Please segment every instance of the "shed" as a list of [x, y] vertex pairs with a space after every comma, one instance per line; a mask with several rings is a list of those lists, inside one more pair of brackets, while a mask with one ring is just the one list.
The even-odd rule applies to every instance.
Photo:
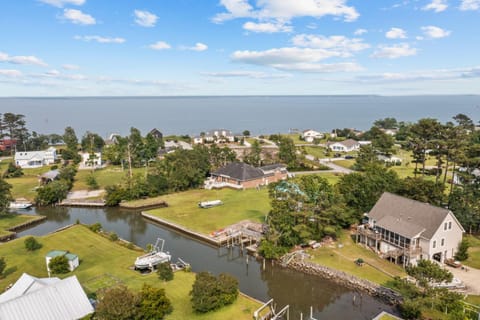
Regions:
[[47, 270], [48, 268], [49, 270], [48, 265], [51, 259], [58, 256], [64, 256], [67, 258], [69, 266], [69, 270], [72, 271], [78, 267], [79, 265], [79, 259], [77, 255], [67, 252], [69, 251], [58, 250], [54, 250], [49, 252], [48, 252], [45, 258], [46, 260]]

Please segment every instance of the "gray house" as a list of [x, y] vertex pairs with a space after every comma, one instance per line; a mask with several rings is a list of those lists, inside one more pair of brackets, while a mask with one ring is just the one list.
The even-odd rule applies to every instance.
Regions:
[[383, 257], [390, 259], [405, 266], [409, 264], [415, 265], [420, 259], [435, 260], [442, 263], [446, 259], [453, 258], [465, 231], [454, 215], [450, 210], [385, 192], [366, 216], [368, 220], [357, 229], [357, 241], [373, 249]]

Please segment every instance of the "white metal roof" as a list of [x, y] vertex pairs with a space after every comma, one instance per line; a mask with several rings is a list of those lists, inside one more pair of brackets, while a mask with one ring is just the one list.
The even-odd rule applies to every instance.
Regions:
[[93, 312], [94, 310], [76, 277], [72, 276], [62, 280], [55, 278], [48, 278], [40, 279], [24, 274], [11, 289], [0, 296], [0, 319], [5, 320], [24, 320], [22, 319], [36, 320], [79, 319]]

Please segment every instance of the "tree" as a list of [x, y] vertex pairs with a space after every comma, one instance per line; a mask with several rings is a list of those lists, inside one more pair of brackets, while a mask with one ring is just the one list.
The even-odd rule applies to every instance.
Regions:
[[244, 135], [242, 136], [249, 137], [250, 135], [250, 131], [248, 130], [244, 130], [242, 134]]
[[54, 204], [59, 202], [66, 198], [68, 193], [70, 189], [68, 183], [64, 180], [56, 180], [52, 182], [37, 189], [37, 196], [35, 197], [35, 201], [38, 205], [43, 206]]
[[418, 162], [422, 162], [422, 178], [425, 173], [425, 165], [427, 150], [436, 148], [434, 141], [438, 136], [441, 131], [441, 125], [436, 119], [426, 118], [421, 119], [411, 127], [410, 131], [412, 135], [412, 138], [410, 142], [414, 155], [416, 162], [415, 174], [417, 172], [417, 168]]
[[98, 291], [97, 295], [96, 318], [104, 320], [128, 320], [135, 319], [138, 314], [138, 310], [137, 306], [139, 301], [139, 297], [124, 285], [118, 285], [118, 286], [106, 288]]
[[226, 305], [228, 305], [234, 302], [238, 296], [238, 281], [231, 275], [222, 273], [217, 277], [208, 272], [201, 272], [196, 275], [195, 281], [190, 292], [193, 310], [199, 313], [205, 313], [209, 311], [218, 309]]
[[5, 257], [0, 257], [0, 277], [1, 279], [4, 275], [4, 272], [6, 268], [7, 264], [6, 265]]
[[479, 231], [480, 223], [480, 179], [476, 179], [471, 183], [464, 184], [463, 186], [454, 187], [453, 191], [450, 195], [448, 208], [453, 212], [466, 231], [471, 234]]
[[295, 168], [297, 165], [297, 158], [295, 145], [292, 139], [291, 138], [279, 135], [279, 140], [278, 138], [277, 143], [279, 147], [279, 151], [278, 156], [280, 160], [284, 163], [290, 168]]
[[[10, 139], [16, 140], [15, 144], [24, 146], [24, 148], [26, 147], [24, 144], [28, 138], [28, 131], [25, 126], [26, 123], [24, 119], [25, 117], [24, 115], [11, 113], [3, 113], [3, 119], [2, 123], [5, 130]], [[13, 153], [13, 148], [11, 149], [12, 153]]]
[[444, 281], [448, 282], [452, 282], [453, 275], [448, 270], [444, 269], [437, 264], [429, 260], [420, 260], [416, 266], [409, 266], [406, 268], [407, 274], [415, 278], [419, 283], [419, 285], [425, 288], [429, 288], [431, 283], [434, 282], [439, 283]]
[[86, 177], [86, 183], [88, 187], [88, 190], [95, 190], [99, 189], [99, 185], [94, 175], [92, 174], [91, 174]]
[[28, 237], [24, 240], [25, 248], [29, 251], [34, 251], [41, 248], [43, 246], [32, 236]]
[[436, 183], [433, 181], [426, 180], [419, 178], [408, 177], [403, 180], [400, 183], [396, 193], [399, 195], [415, 200], [431, 204], [437, 206], [441, 206], [445, 203], [444, 186], [442, 183]]
[[3, 174], [3, 178], [14, 178], [22, 176], [24, 174], [22, 168], [18, 166], [16, 166], [13, 162], [9, 162], [8, 166], [6, 170]]
[[455, 256], [455, 259], [462, 261], [467, 260], [469, 256], [468, 251], [470, 245], [467, 239], [464, 238], [459, 244], [457, 252]]
[[0, 176], [0, 214], [2, 214], [6, 213], [12, 200], [11, 191], [12, 186], [8, 183], [2, 178]]
[[75, 130], [71, 127], [69, 126], [65, 128], [63, 136], [63, 140], [65, 143], [67, 148], [62, 152], [62, 158], [65, 160], [73, 160], [74, 162], [78, 162], [80, 161], [80, 157], [78, 154], [78, 139], [76, 135]]
[[398, 128], [398, 124], [396, 119], [392, 117], [387, 117], [387, 118], [376, 120], [374, 123], [375, 126], [382, 129], [394, 129]]
[[250, 151], [249, 152], [246, 157], [245, 156], [244, 162], [257, 167], [261, 165], [261, 156], [262, 150], [259, 142], [256, 138], [255, 140], [251, 145]]
[[174, 276], [174, 274], [169, 262], [166, 262], [159, 265], [157, 272], [160, 279], [165, 281], [169, 281], [173, 280]]
[[58, 256], [54, 257], [49, 261], [48, 265], [48, 269], [54, 274], [62, 274], [70, 272], [68, 259], [65, 256], [61, 255], [63, 256]]
[[360, 171], [364, 171], [367, 167], [375, 164], [379, 164], [381, 163], [375, 150], [372, 145], [362, 145], [356, 158], [355, 161], [354, 169]]
[[139, 294], [139, 300], [137, 308], [138, 310], [136, 317], [136, 319], [140, 320], [147, 319], [163, 319], [166, 315], [171, 313], [174, 310], [170, 301], [167, 297], [163, 288], [155, 288], [147, 284], [144, 284]]
[[362, 138], [367, 140], [371, 140], [373, 148], [383, 154], [387, 155], [391, 155], [393, 152], [394, 141], [393, 137], [389, 135], [384, 132], [378, 127], [374, 126], [368, 131], [363, 134]]
[[101, 150], [105, 144], [103, 138], [99, 135], [98, 134], [87, 131], [83, 136], [81, 142], [82, 151], [91, 153], [97, 151]]

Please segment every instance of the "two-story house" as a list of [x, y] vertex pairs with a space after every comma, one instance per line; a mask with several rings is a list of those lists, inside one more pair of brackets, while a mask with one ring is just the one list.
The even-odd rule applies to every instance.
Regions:
[[409, 264], [415, 265], [420, 259], [433, 260], [444, 263], [445, 259], [453, 258], [462, 239], [462, 235], [465, 231], [454, 215], [450, 210], [385, 192], [366, 216], [366, 223], [357, 229], [356, 241], [370, 247], [384, 257], [392, 260], [405, 266]]

